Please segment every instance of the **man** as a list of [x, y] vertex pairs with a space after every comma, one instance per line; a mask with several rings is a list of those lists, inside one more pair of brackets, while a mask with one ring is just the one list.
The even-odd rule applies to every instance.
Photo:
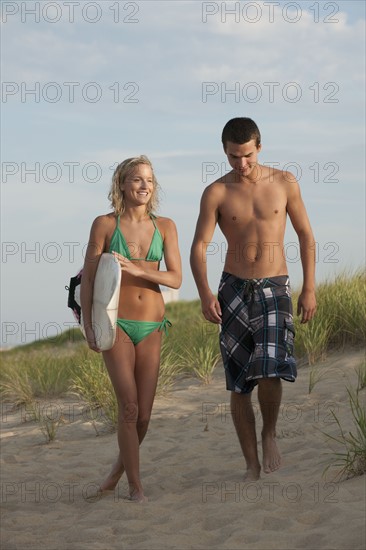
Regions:
[[[257, 161], [261, 146], [260, 132], [255, 122], [248, 118], [234, 118], [225, 125], [222, 135], [223, 147], [232, 170], [207, 187], [202, 195], [200, 212], [191, 251], [191, 266], [201, 300], [203, 314], [209, 322], [221, 324], [220, 345], [225, 371], [227, 388], [231, 392], [231, 413], [247, 467], [244, 480], [252, 481], [259, 479], [261, 468], [258, 457], [254, 414], [251, 402], [251, 391], [258, 383], [258, 396], [263, 422], [262, 434], [263, 470], [268, 473], [280, 468], [281, 458], [276, 443], [276, 425], [282, 394], [281, 378], [293, 382], [297, 374], [293, 351], [294, 334], [290, 288], [283, 244], [287, 213], [299, 238], [303, 275], [303, 285], [297, 308], [302, 323], [306, 323], [314, 316], [316, 309], [315, 286], [315, 242], [297, 182], [293, 174], [261, 165]], [[227, 240], [228, 247], [217, 300], [209, 287], [207, 277], [206, 250], [214, 231], [217, 222]]]

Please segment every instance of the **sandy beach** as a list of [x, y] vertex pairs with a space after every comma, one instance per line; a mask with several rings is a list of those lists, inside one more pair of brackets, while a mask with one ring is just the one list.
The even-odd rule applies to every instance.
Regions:
[[[98, 435], [82, 403], [76, 397], [39, 403], [44, 413], [62, 418], [55, 441], [48, 444], [28, 410], [13, 410], [9, 402], [2, 405], [1, 501], [2, 515], [1, 550], [22, 550], [197, 549], [257, 549], [360, 550], [365, 547], [365, 475], [338, 483], [333, 481], [334, 473], [323, 477], [325, 454], [330, 450], [322, 431], [334, 434], [339, 432], [330, 412], [334, 409], [344, 429], [353, 429], [346, 388], [358, 384], [355, 369], [363, 360], [362, 350], [346, 354], [331, 356], [317, 367], [325, 374], [314, 387], [312, 394], [308, 393], [310, 367], [301, 367], [296, 383], [283, 383], [283, 399], [278, 422], [278, 440], [283, 459], [282, 469], [270, 474], [263, 474], [257, 483], [243, 483], [244, 463], [230, 415], [229, 394], [225, 389], [223, 367], [217, 367], [211, 384], [204, 385], [194, 378], [180, 379], [169, 394], [156, 399], [149, 431], [141, 449], [141, 476], [149, 503], [140, 505], [128, 502], [126, 480], [122, 479], [115, 491], [101, 498], [97, 492], [98, 485], [108, 472], [117, 453], [116, 433], [110, 433], [103, 423], [96, 420]], [[258, 437], [261, 424], [255, 389], [253, 400], [256, 410]], [[360, 395], [365, 398], [365, 388]]]

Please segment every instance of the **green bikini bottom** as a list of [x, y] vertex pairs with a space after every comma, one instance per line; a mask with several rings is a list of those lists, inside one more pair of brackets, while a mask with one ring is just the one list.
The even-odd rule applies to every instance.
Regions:
[[136, 345], [152, 332], [158, 329], [158, 331], [164, 331], [165, 334], [168, 334], [168, 326], [171, 327], [172, 323], [165, 317], [161, 322], [154, 322], [134, 320], [124, 319], [118, 318], [116, 323], [130, 338], [134, 345]]

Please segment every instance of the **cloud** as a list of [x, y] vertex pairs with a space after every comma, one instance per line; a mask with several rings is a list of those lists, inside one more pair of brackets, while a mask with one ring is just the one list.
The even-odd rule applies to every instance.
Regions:
[[[359, 223], [353, 213], [360, 208], [364, 173], [361, 163], [363, 148], [364, 35], [361, 19], [338, 14], [338, 24], [313, 23], [313, 12], [304, 9], [300, 21], [292, 24], [278, 18], [284, 3], [274, 11], [275, 23], [263, 19], [253, 24], [229, 18], [222, 24], [220, 13], [202, 22], [203, 2], [139, 2], [138, 23], [113, 22], [115, 2], [102, 2], [103, 18], [95, 25], [76, 18], [75, 23], [23, 24], [19, 18], [2, 25], [4, 80], [27, 83], [31, 88], [32, 82], [98, 82], [104, 91], [101, 101], [88, 104], [76, 90], [77, 100], [72, 104], [63, 96], [58, 103], [47, 103], [43, 97], [37, 103], [30, 97], [24, 103], [17, 94], [3, 103], [3, 130], [7, 143], [3, 150], [3, 161], [36, 162], [78, 162], [75, 181], [71, 184], [65, 175], [58, 183], [33, 183], [31, 176], [25, 184], [4, 185], [3, 198], [8, 206], [4, 214], [5, 237], [31, 247], [37, 241], [86, 241], [93, 218], [109, 209], [107, 196], [114, 163], [141, 153], [150, 156], [163, 189], [162, 213], [177, 221], [185, 267], [182, 297], [191, 299], [197, 295], [187, 260], [202, 191], [207, 184], [221, 174], [203, 175], [203, 162], [216, 163], [219, 172], [225, 161], [220, 140], [223, 124], [235, 115], [251, 116], [260, 126], [263, 138], [262, 161], [297, 162], [305, 169], [301, 184], [317, 237], [323, 243], [345, 230], [347, 257], [359, 258]], [[63, 282], [70, 269], [65, 255], [57, 265], [27, 262], [19, 266], [10, 261], [5, 265], [8, 284], [37, 277], [38, 285], [50, 289], [49, 298], [36, 315], [51, 318], [57, 308], [58, 319], [68, 318], [64, 308]], [[315, 184], [310, 167], [317, 161], [322, 174], [330, 174], [322, 166], [327, 162], [339, 162], [339, 184]], [[115, 101], [108, 87], [116, 81], [122, 86], [131, 80], [139, 84], [138, 102]], [[6, 318], [23, 318], [28, 289], [18, 283], [16, 297], [7, 305]], [[82, 167], [91, 161], [97, 163], [103, 173], [95, 184], [83, 181]], [[294, 104], [284, 98], [283, 87], [294, 80], [302, 87], [302, 99]], [[256, 102], [250, 102], [241, 91], [247, 82], [258, 82], [263, 96]], [[202, 101], [202, 82], [216, 82], [219, 92]], [[324, 89], [328, 81], [338, 83], [337, 104], [324, 101], [332, 89]], [[239, 102], [233, 95], [221, 96], [221, 82], [230, 89], [238, 81], [240, 88]], [[265, 82], [278, 82], [274, 101], [270, 103]], [[216, 261], [210, 273], [210, 282], [215, 283], [223, 264]], [[323, 3], [315, 2], [313, 8], [319, 7], [321, 18], [325, 15]], [[131, 13], [120, 2], [122, 20]], [[233, 3], [215, 2], [220, 7]], [[218, 230], [215, 238], [224, 240]], [[289, 266], [296, 272], [300, 266]]]

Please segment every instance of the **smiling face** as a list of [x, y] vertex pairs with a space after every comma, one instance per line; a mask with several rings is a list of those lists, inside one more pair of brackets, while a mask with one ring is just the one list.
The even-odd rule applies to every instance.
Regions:
[[127, 175], [121, 185], [121, 189], [123, 192], [124, 199], [126, 206], [132, 206], [147, 205], [154, 192], [154, 180], [152, 170], [150, 166], [146, 164], [137, 164]]
[[111, 202], [115, 215], [122, 215], [127, 207], [135, 207], [144, 206], [147, 213], [152, 213], [158, 208], [159, 200], [159, 185], [154, 173], [151, 161], [144, 154], [139, 156], [126, 159], [117, 165], [112, 177], [112, 184], [108, 196]]
[[257, 147], [254, 139], [250, 141], [242, 144], [233, 143], [229, 140], [226, 144], [225, 151], [230, 165], [236, 174], [241, 178], [247, 177], [251, 175], [255, 175], [255, 168], [258, 162], [258, 154], [261, 149], [261, 144]]

